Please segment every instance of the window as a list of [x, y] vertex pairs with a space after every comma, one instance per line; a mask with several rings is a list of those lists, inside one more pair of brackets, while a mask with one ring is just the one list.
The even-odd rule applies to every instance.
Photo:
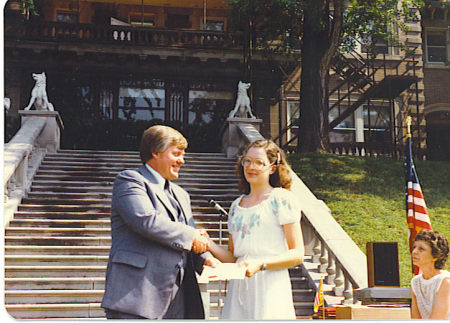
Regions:
[[298, 131], [300, 114], [300, 102], [296, 101], [288, 101], [287, 104], [287, 119], [288, 117], [287, 124], [288, 126], [292, 125], [288, 132], [287, 133], [287, 140], [288, 142], [297, 135]]
[[153, 14], [149, 15], [144, 13], [144, 17], [142, 14], [131, 14], [129, 19], [130, 23], [132, 26], [141, 27], [154, 27], [155, 25], [155, 17]]
[[126, 120], [147, 120], [158, 119], [165, 120], [165, 93], [164, 89], [152, 88], [137, 88], [122, 86], [119, 90], [119, 102], [118, 118]]
[[378, 35], [378, 39], [374, 39], [369, 35], [365, 36], [361, 41], [361, 52], [364, 53], [371, 53], [373, 52], [377, 54], [389, 54], [389, 44], [387, 40], [382, 37], [386, 37], [387, 31], [388, 29], [386, 25], [385, 27], [381, 29], [383, 30], [383, 34]]
[[56, 15], [56, 20], [57, 22], [70, 23], [77, 23], [78, 21], [78, 13], [74, 12], [68, 12], [58, 11]]
[[168, 14], [166, 23], [166, 27], [175, 29], [182, 28], [191, 28], [191, 23], [189, 19], [189, 15], [175, 14]]
[[224, 27], [225, 25], [224, 21], [216, 20], [207, 20], [203, 27], [203, 30], [214, 31], [224, 31], [225, 27]]
[[230, 91], [213, 90], [189, 89], [189, 111], [188, 120], [189, 124], [207, 124], [213, 122], [218, 119], [220, 113], [226, 112], [233, 103], [233, 93]]
[[446, 54], [446, 30], [426, 30], [426, 56], [427, 62], [432, 63], [445, 63], [447, 59]]

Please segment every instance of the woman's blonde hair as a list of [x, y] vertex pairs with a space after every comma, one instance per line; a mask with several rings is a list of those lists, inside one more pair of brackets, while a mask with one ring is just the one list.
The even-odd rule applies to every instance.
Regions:
[[276, 166], [276, 169], [274, 173], [270, 175], [269, 182], [272, 187], [281, 187], [286, 189], [290, 189], [292, 181], [291, 172], [284, 153], [272, 140], [256, 140], [247, 146], [243, 154], [239, 157], [235, 167], [236, 167], [236, 174], [239, 179], [239, 192], [247, 195], [250, 191], [250, 186], [246, 179], [245, 179], [243, 167], [241, 163], [242, 158], [245, 157], [250, 148], [263, 148], [265, 151], [268, 159], [271, 164]]
[[140, 146], [140, 154], [141, 160], [144, 164], [153, 157], [152, 154], [155, 153], [164, 152], [168, 147], [172, 146], [176, 146], [180, 149], [186, 149], [188, 145], [187, 141], [183, 135], [178, 131], [170, 127], [162, 125], [154, 125], [145, 130], [142, 136]]

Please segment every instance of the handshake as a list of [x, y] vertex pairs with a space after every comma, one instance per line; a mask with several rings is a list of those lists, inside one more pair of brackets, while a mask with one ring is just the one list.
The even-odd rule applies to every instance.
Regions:
[[199, 254], [202, 253], [207, 252], [205, 251], [209, 250], [210, 244], [210, 238], [208, 234], [205, 229], [196, 229], [193, 242], [192, 245], [192, 251]]

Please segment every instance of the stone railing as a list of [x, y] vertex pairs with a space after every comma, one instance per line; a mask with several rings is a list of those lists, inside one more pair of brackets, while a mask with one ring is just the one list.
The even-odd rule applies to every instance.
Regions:
[[178, 30], [154, 28], [147, 28], [128, 26], [99, 25], [89, 24], [81, 24], [54, 22], [33, 22], [29, 21], [16, 28], [9, 28], [7, 33], [5, 33], [5, 38], [12, 38], [37, 41], [65, 42], [103, 43], [124, 44], [140, 46], [152, 46], [194, 48], [200, 48], [223, 49], [240, 46], [242, 42], [235, 36], [225, 32], [194, 30]]
[[[367, 288], [367, 263], [366, 256], [336, 221], [333, 217], [330, 210], [323, 201], [317, 199], [309, 189], [293, 171], [293, 182], [291, 190], [297, 197], [302, 206], [302, 218], [301, 222], [304, 239], [305, 254], [311, 257], [313, 265], [317, 270], [315, 277], [309, 272], [310, 277], [317, 285], [321, 276], [324, 277], [325, 297], [328, 304], [347, 303], [356, 302], [353, 296], [353, 290]], [[228, 119], [223, 141], [223, 149], [230, 158], [232, 152], [237, 153], [241, 147], [258, 139], [264, 139], [255, 126], [255, 120], [249, 119], [232, 120]]]
[[64, 127], [58, 111], [26, 111], [22, 110], [18, 112], [22, 117], [22, 123], [21, 127], [17, 133], [4, 147], [4, 224], [7, 225], [12, 218], [20, 202], [29, 190], [31, 183], [33, 177], [42, 160], [47, 152], [55, 152], [59, 149], [60, 135], [60, 128]]

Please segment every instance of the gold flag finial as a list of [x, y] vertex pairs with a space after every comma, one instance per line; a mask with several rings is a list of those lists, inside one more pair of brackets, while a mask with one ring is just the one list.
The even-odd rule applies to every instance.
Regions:
[[407, 136], [411, 136], [411, 129], [412, 119], [410, 115], [408, 115], [406, 119], [407, 129]]

